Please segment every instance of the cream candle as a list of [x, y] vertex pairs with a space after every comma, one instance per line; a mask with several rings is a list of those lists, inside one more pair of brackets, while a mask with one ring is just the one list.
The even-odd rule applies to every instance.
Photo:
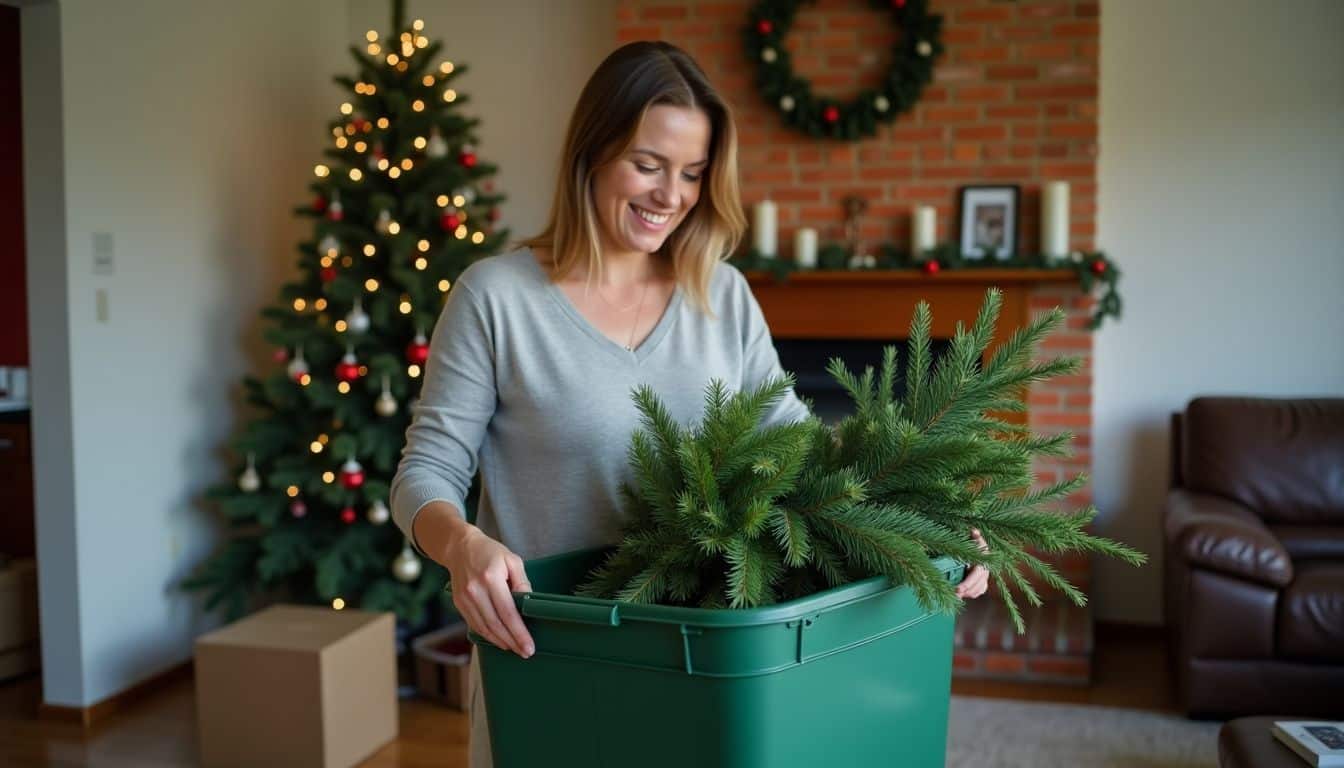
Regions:
[[1063, 181], [1046, 182], [1042, 190], [1041, 213], [1041, 249], [1043, 254], [1050, 259], [1057, 259], [1066, 256], [1069, 250], [1069, 184]]
[[755, 250], [763, 256], [774, 258], [777, 254], [777, 211], [776, 204], [768, 198], [758, 203], [754, 209], [753, 234], [753, 242]]
[[918, 257], [936, 246], [936, 212], [934, 207], [925, 205], [914, 207], [912, 214], [911, 241], [911, 251], [913, 256]]
[[811, 269], [817, 267], [818, 251], [817, 231], [812, 228], [800, 228], [795, 232], [794, 241], [794, 261], [799, 268]]

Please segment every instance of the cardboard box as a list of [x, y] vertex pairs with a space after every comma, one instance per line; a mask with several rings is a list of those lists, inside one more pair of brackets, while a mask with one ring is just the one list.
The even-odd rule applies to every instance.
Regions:
[[37, 568], [34, 558], [23, 558], [10, 562], [7, 567], [0, 568], [0, 681], [23, 675], [38, 668], [40, 659]]
[[422, 696], [457, 710], [466, 711], [469, 704], [469, 678], [468, 669], [471, 653], [471, 646], [466, 623], [459, 622], [418, 637], [413, 643], [416, 689]]
[[398, 736], [398, 700], [393, 614], [279, 604], [198, 638], [195, 645], [195, 671], [201, 766], [253, 766], [340, 768], [355, 765]]

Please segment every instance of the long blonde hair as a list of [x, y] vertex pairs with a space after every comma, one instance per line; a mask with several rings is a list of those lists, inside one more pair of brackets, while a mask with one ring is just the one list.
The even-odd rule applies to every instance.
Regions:
[[666, 42], [642, 41], [624, 45], [607, 56], [586, 83], [570, 118], [548, 223], [542, 232], [514, 245], [550, 249], [552, 256], [551, 279], [560, 280], [581, 264], [587, 264], [589, 276], [603, 273], [598, 216], [590, 193], [596, 170], [628, 150], [647, 111], [656, 104], [702, 109], [711, 123], [711, 147], [700, 198], [682, 223], [668, 236], [657, 253], [670, 258], [679, 285], [695, 307], [713, 318], [708, 300], [709, 284], [717, 262], [733, 254], [746, 230], [737, 174], [737, 134], [731, 108], [709, 83], [702, 70], [686, 52]]

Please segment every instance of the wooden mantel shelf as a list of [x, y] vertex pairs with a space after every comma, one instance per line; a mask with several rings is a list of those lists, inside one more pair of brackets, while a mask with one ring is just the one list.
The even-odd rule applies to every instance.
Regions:
[[[788, 273], [785, 282], [810, 283], [855, 283], [890, 282], [913, 283], [968, 283], [988, 285], [998, 284], [1049, 283], [1073, 282], [1077, 280], [1076, 273], [1068, 269], [1003, 269], [975, 268], [951, 270], [930, 276], [914, 270], [807, 270]], [[775, 279], [770, 272], [754, 270], [743, 273], [751, 284], [774, 283]]]
[[952, 338], [958, 321], [968, 327], [974, 322], [989, 287], [998, 286], [1004, 294], [999, 323], [990, 352], [1014, 330], [1029, 322], [1029, 294], [1037, 285], [1076, 282], [1076, 274], [1070, 269], [953, 269], [933, 276], [910, 270], [825, 270], [792, 272], [781, 282], [768, 271], [751, 270], [745, 274], [774, 338], [794, 338], [905, 339], [917, 303], [927, 301], [931, 306], [933, 321], [931, 332], [935, 338]]

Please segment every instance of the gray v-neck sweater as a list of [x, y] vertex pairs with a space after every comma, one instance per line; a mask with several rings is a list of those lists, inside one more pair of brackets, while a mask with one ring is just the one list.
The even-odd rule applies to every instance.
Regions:
[[[640, 384], [652, 386], [676, 420], [689, 427], [703, 418], [706, 385], [716, 377], [738, 390], [751, 388], [769, 376], [783, 373], [763, 315], [742, 273], [721, 261], [712, 276], [708, 299], [717, 316], [712, 320], [685, 300], [678, 286], [657, 325], [633, 352], [605, 336], [581, 315], [558, 285], [551, 282], [529, 248], [472, 263], [453, 287], [433, 334], [420, 397], [411, 407], [412, 422], [390, 493], [393, 518], [409, 538], [416, 513], [429, 501], [445, 500], [460, 510], [478, 466], [483, 478], [475, 524], [525, 560], [618, 541], [622, 519], [621, 484], [635, 481], [627, 456], [632, 433], [641, 426], [631, 392]], [[792, 391], [768, 414], [768, 424], [800, 421], [810, 413]]]

